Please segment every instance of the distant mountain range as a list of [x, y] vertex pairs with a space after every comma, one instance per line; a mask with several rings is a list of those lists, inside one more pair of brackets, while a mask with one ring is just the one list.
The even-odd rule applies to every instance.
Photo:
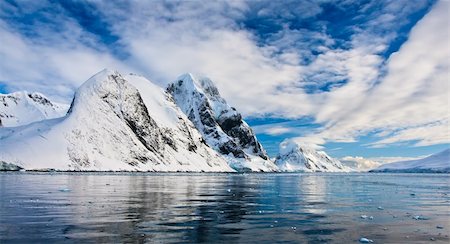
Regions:
[[76, 92], [70, 108], [64, 117], [36, 122], [25, 126], [4, 128], [0, 132], [0, 161], [16, 165], [25, 169], [46, 169], [88, 171], [197, 171], [231, 172], [235, 170], [220, 155], [206, 144], [202, 136], [182, 111], [176, 106], [171, 96], [162, 89], [141, 76], [131, 75], [122, 75], [115, 71], [103, 70], [86, 81]]
[[375, 169], [371, 170], [371, 172], [396, 172], [419, 173], [450, 173], [450, 149], [446, 149], [446, 150], [421, 159], [396, 162], [383, 165]]
[[66, 113], [69, 107], [69, 105], [52, 102], [45, 96], [39, 93], [30, 93], [23, 91], [21, 92], [16, 92], [9, 94], [0, 94], [0, 126], [9, 127], [19, 126], [28, 124], [37, 121], [61, 117]]
[[189, 73], [181, 76], [164, 89], [141, 76], [132, 74], [123, 75], [118, 72], [105, 69], [92, 77], [78, 88], [70, 106], [53, 102], [40, 93], [19, 92], [8, 94], [0, 94], [0, 170], [19, 170], [108, 171], [206, 172], [350, 172], [354, 169], [329, 156], [324, 152], [304, 147], [291, 140], [287, 140], [280, 145], [280, 154], [274, 159], [270, 159], [251, 128], [243, 119], [241, 114], [227, 103], [211, 80], [205, 77], [196, 77]]

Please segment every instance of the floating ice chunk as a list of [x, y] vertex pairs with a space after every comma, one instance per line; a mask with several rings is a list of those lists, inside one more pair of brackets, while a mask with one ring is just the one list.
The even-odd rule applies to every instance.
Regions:
[[375, 218], [372, 216], [370, 216], [369, 219], [372, 220]]
[[67, 188], [63, 188], [58, 190], [61, 192], [70, 192], [71, 190]]
[[384, 208], [380, 206], [378, 206], [377, 209], [380, 210], [384, 210]]
[[227, 189], [227, 192], [231, 192], [231, 189]]
[[413, 219], [418, 220], [428, 220], [428, 218], [418, 215], [417, 215], [413, 217]]
[[444, 227], [439, 225], [435, 227], [438, 229], [444, 229]]
[[359, 242], [362, 243], [373, 243], [373, 240], [367, 238], [361, 237], [363, 238], [360, 238]]
[[417, 215], [413, 217], [413, 219], [418, 220], [429, 220], [429, 218], [423, 216]]
[[369, 218], [368, 217], [367, 215], [361, 215], [360, 218], [365, 219]]

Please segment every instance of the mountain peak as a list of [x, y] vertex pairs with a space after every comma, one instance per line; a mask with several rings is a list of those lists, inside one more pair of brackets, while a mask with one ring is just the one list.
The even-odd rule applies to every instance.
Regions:
[[221, 155], [205, 144], [200, 133], [194, 127], [191, 122], [176, 106], [169, 95], [164, 90], [142, 77], [130, 75], [122, 76], [119, 72], [105, 69], [90, 78], [77, 90], [70, 111], [64, 119], [48, 121], [42, 121], [11, 132], [5, 137], [0, 140], [0, 161], [14, 164], [26, 169], [37, 169], [50, 168], [62, 170], [116, 170], [139, 171], [223, 171], [230, 172], [234, 171]]
[[312, 172], [343, 172], [350, 171], [350, 169], [342, 165], [340, 161], [327, 155], [324, 151], [316, 151], [314, 148], [303, 145], [300, 143], [289, 139], [284, 141], [280, 145], [279, 155], [276, 160], [276, 163], [282, 171], [289, 171]]
[[86, 84], [91, 84], [105, 81], [112, 75], [121, 75], [118, 71], [106, 68], [104, 68], [104, 69], [100, 71], [92, 76], [86, 81], [83, 84], [80, 88], [84, 86]]
[[97, 94], [97, 96], [103, 96], [107, 93], [116, 94], [120, 94], [120, 90], [124, 88], [127, 84], [121, 74], [117, 71], [105, 68], [91, 77], [86, 81], [76, 90], [72, 103], [68, 112], [72, 113], [76, 107], [80, 105], [85, 106], [90, 106], [93, 98], [92, 94]]
[[14, 127], [29, 124], [40, 120], [56, 118], [64, 116], [68, 108], [67, 104], [61, 104], [53, 102], [41, 93], [36, 92], [30, 93], [26, 91], [19, 91], [8, 94], [0, 94], [0, 126], [7, 127]]
[[212, 81], [212, 80], [207, 77], [203, 76], [197, 76], [191, 73], [185, 73], [177, 78], [177, 82], [182, 84], [178, 84], [185, 86], [186, 91], [190, 91], [195, 90], [208, 96], [211, 98], [214, 97], [220, 97], [220, 94], [217, 87], [216, 86]]
[[314, 147], [306, 145], [306, 144], [290, 139], [287, 139], [280, 143], [279, 148], [279, 155], [283, 156], [284, 155], [288, 155], [292, 153], [296, 153], [298, 151], [302, 152], [307, 151], [305, 152], [310, 152], [325, 153], [322, 151], [317, 151]]
[[204, 137], [207, 144], [228, 158], [231, 163], [232, 167], [238, 170], [269, 171], [273, 171], [277, 170], [275, 165], [268, 158], [267, 154], [258, 141], [253, 131], [242, 118], [241, 114], [227, 103], [225, 99], [221, 97], [217, 88], [209, 78], [204, 77], [198, 78], [188, 73], [181, 76], [174, 82], [169, 85], [167, 90], [173, 97], [175, 102], [194, 124]]
[[183, 74], [179, 76], [178, 76], [177, 80], [182, 80], [186, 81], [190, 80], [194, 81], [196, 79], [194, 75], [193, 74], [193, 73], [188, 72]]

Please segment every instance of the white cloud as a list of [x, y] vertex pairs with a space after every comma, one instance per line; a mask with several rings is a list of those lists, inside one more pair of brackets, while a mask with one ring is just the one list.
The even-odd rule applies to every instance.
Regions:
[[397, 162], [403, 161], [416, 160], [424, 158], [429, 156], [431, 155], [422, 155], [424, 156], [410, 157], [377, 157], [365, 158], [368, 160], [377, 162], [381, 164], [385, 164]]
[[345, 165], [359, 171], [368, 171], [375, 168], [379, 167], [381, 164], [382, 163], [372, 160], [361, 157], [357, 157], [347, 156], [340, 159], [339, 160]]
[[338, 159], [345, 165], [358, 170], [359, 171], [369, 171], [369, 170], [377, 168], [382, 165], [385, 164], [396, 162], [414, 160], [420, 159], [425, 157], [427, 156], [411, 157], [378, 157], [366, 158], [358, 156], [348, 156]]
[[[305, 137], [305, 141], [311, 138], [321, 138], [334, 141], [351, 141], [356, 137], [375, 130], [382, 134], [390, 135], [373, 144], [379, 146], [394, 143], [417, 140], [416, 146], [430, 145], [450, 142], [449, 127], [449, 89], [448, 85], [450, 52], [448, 44], [450, 40], [447, 29], [449, 21], [448, 10], [449, 1], [441, 1], [413, 28], [407, 41], [398, 52], [394, 54], [387, 60], [386, 69], [387, 74], [377, 84], [371, 85], [370, 80], [360, 77], [365, 74], [357, 67], [355, 76], [362, 79], [350, 83], [332, 93], [328, 98], [328, 102], [324, 104], [324, 109], [316, 115], [317, 119], [326, 124], [319, 132]], [[371, 71], [370, 64], [367, 73], [371, 77], [372, 72], [377, 72], [376, 68]]]
[[263, 133], [274, 136], [279, 135], [285, 134], [291, 132], [291, 129], [289, 128], [278, 126], [274, 126], [276, 127], [270, 127], [265, 130], [264, 131]]
[[[252, 33], [235, 26], [229, 17], [222, 16], [223, 9], [230, 9], [238, 15], [241, 10], [241, 6], [237, 9], [224, 3], [215, 3], [193, 8], [190, 4], [182, 3], [177, 6], [167, 18], [177, 17], [177, 21], [163, 21], [157, 16], [152, 15], [147, 18], [131, 18], [115, 26], [117, 33], [122, 33], [122, 43], [129, 51], [131, 55], [127, 62], [137, 67], [152, 78], [162, 84], [172, 81], [181, 73], [190, 72], [210, 77], [217, 85], [224, 96], [243, 113], [252, 115], [270, 113], [279, 110], [279, 115], [289, 115], [291, 110], [299, 110], [287, 105], [285, 99], [279, 99], [281, 95], [288, 95], [274, 93], [276, 87], [285, 86], [300, 79], [301, 67], [295, 64], [298, 58], [296, 52], [280, 52], [277, 47], [268, 45], [259, 47]], [[296, 102], [303, 103], [306, 109], [311, 106], [306, 96], [299, 93], [290, 95]], [[139, 6], [141, 12], [147, 13], [148, 6]]]
[[[321, 150], [325, 148], [322, 146], [325, 142], [326, 141], [322, 138], [318, 137], [311, 137], [305, 140], [305, 138], [292, 138], [286, 139], [282, 142], [285, 143], [293, 142], [300, 146], [317, 150]], [[280, 146], [282, 146], [281, 143]]]
[[[106, 67], [113, 67], [117, 69], [127, 70], [122, 63], [109, 54], [86, 46], [82, 44], [76, 39], [67, 39], [64, 35], [75, 37], [76, 33], [83, 32], [73, 22], [61, 23], [72, 26], [67, 30], [72, 33], [61, 34], [61, 40], [51, 45], [31, 40], [8, 28], [4, 22], [0, 20], [0, 33], [2, 45], [0, 45], [0, 60], [2, 60], [0, 67], [0, 80], [5, 81], [9, 88], [15, 90], [21, 90], [38, 91], [47, 95], [59, 101], [70, 102], [74, 89], [91, 76]], [[54, 33], [40, 33], [44, 35], [51, 35]]]
[[[245, 115], [262, 116], [269, 114], [287, 118], [312, 117], [324, 126], [303, 137], [294, 139], [310, 146], [323, 144], [327, 141], [351, 142], [360, 136], [376, 130], [380, 140], [371, 146], [379, 146], [408, 141], [417, 141], [417, 146], [449, 142], [449, 101], [448, 73], [449, 69], [448, 1], [441, 1], [413, 28], [407, 42], [385, 62], [381, 55], [388, 47], [389, 42], [396, 38], [396, 33], [392, 31], [382, 32], [408, 20], [407, 15], [425, 6], [426, 1], [419, 1], [411, 4], [407, 1], [388, 2], [385, 6], [379, 7], [377, 0], [367, 5], [368, 9], [379, 8], [381, 12], [373, 11], [375, 16], [369, 16], [367, 23], [354, 27], [354, 33], [345, 47], [335, 48], [336, 42], [328, 32], [324, 23], [316, 23], [323, 27], [321, 31], [292, 30], [287, 26], [269, 38], [267, 43], [260, 43], [257, 36], [242, 27], [239, 21], [257, 2], [234, 1], [224, 2], [217, 1], [200, 4], [196, 2], [154, 2], [136, 1], [132, 2], [92, 1], [87, 3], [95, 5], [109, 28], [119, 39], [116, 45], [124, 49], [126, 55], [119, 58], [91, 33], [84, 29], [72, 18], [56, 13], [56, 21], [63, 31], [56, 33], [42, 23], [32, 29], [38, 33], [37, 38], [31, 38], [10, 26], [4, 21], [0, 21], [0, 60], [8, 60], [0, 64], [0, 81], [6, 81], [10, 89], [37, 90], [59, 100], [65, 98], [69, 100], [73, 91], [79, 84], [104, 67], [114, 68], [124, 72], [141, 73], [162, 86], [182, 73], [191, 72], [208, 76], [217, 84], [222, 94]], [[311, 17], [321, 12], [320, 4], [307, 1], [298, 8], [292, 8], [284, 14], [286, 18], [298, 16]], [[330, 91], [309, 94], [304, 88], [310, 84], [320, 85], [347, 79], [345, 85], [333, 85]], [[272, 128], [264, 128], [264, 134], [279, 135], [295, 132], [289, 127], [276, 125]], [[274, 3], [268, 7], [259, 6], [259, 16], [268, 16], [277, 20], [279, 15], [270, 11], [278, 6]], [[46, 2], [25, 5], [28, 12], [37, 12]], [[0, 16], [17, 11], [13, 7], [6, 4]], [[319, 52], [317, 57], [312, 58], [311, 50]], [[366, 9], [362, 9], [359, 18], [367, 13]], [[311, 63], [303, 63], [301, 59], [311, 59]]]
[[420, 125], [419, 127], [407, 128], [397, 131], [389, 135], [385, 138], [373, 143], [370, 143], [369, 146], [376, 148], [385, 147], [390, 144], [402, 142], [417, 141], [414, 146], [425, 146], [439, 144], [448, 143], [450, 137], [448, 121], [438, 121], [437, 123], [433, 123], [428, 125]]

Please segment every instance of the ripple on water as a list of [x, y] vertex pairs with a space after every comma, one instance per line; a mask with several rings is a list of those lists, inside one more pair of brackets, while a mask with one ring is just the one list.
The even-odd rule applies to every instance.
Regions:
[[400, 243], [405, 242], [427, 243], [431, 240], [437, 243], [448, 243], [450, 188], [448, 174], [344, 174], [285, 174], [189, 174], [67, 173], [0, 173], [0, 242], [58, 242], [71, 240], [81, 242], [88, 240], [98, 242], [268, 242], [357, 243], [363, 237], [378, 243]]

